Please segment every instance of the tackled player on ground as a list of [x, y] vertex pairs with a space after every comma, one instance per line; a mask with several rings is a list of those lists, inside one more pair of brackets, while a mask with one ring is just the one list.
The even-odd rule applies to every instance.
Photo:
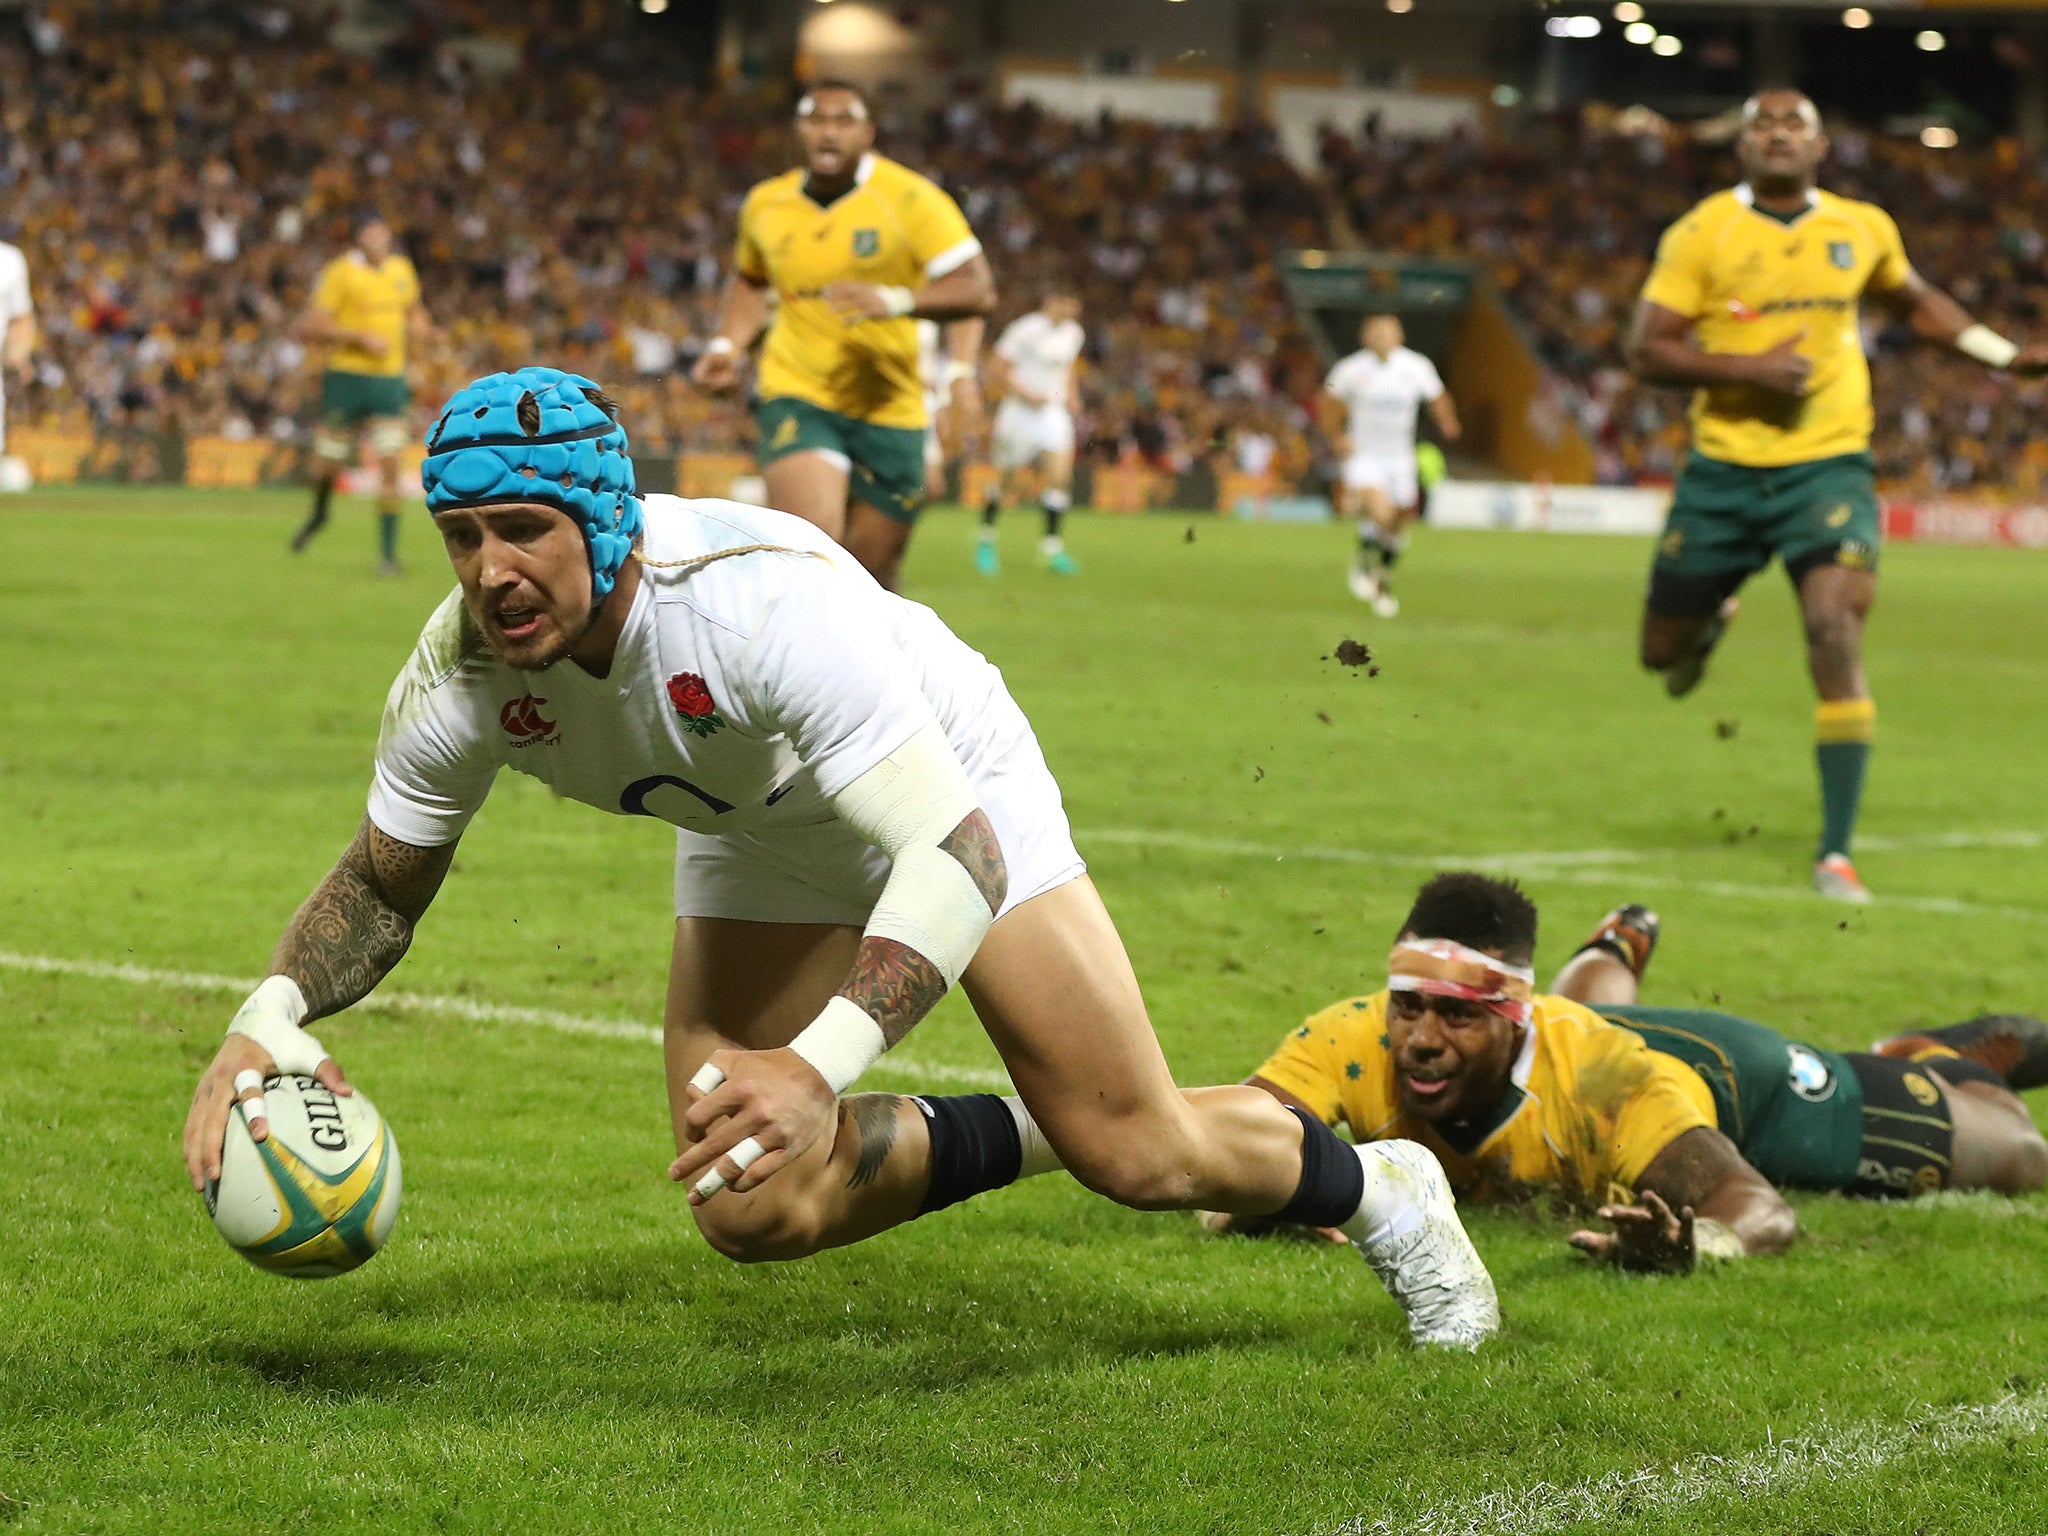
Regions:
[[[1341, 1118], [1359, 1141], [1394, 1135], [1419, 1140], [1437, 1153], [1462, 1198], [1493, 1202], [1547, 1193], [1594, 1212], [1614, 1229], [1573, 1232], [1573, 1246], [1626, 1267], [1685, 1270], [1702, 1258], [1778, 1253], [1793, 1241], [1796, 1220], [1774, 1185], [1882, 1197], [1970, 1187], [2021, 1193], [2048, 1178], [2048, 1146], [2006, 1083], [1938, 1041], [1921, 1042], [1922, 1062], [1819, 1049], [1727, 1013], [1638, 1007], [1635, 998], [1657, 936], [1656, 917], [1635, 906], [1613, 912], [1563, 968], [1548, 994], [1534, 991], [1535, 908], [1515, 885], [1472, 873], [1447, 873], [1425, 884], [1392, 949], [1388, 989], [1331, 1005], [1295, 1028], [1248, 1081], [1333, 1124]], [[1268, 1223], [1210, 1217], [1212, 1230], [1260, 1230]]]
[[[1415, 1340], [1473, 1348], [1498, 1327], [1497, 1301], [1434, 1156], [1410, 1141], [1356, 1149], [1256, 1088], [1176, 1089], [1121, 941], [1072, 844], [1058, 786], [1000, 674], [928, 610], [886, 592], [813, 524], [763, 508], [638, 494], [615, 404], [587, 379], [537, 367], [480, 379], [451, 399], [430, 434], [422, 478], [460, 588], [441, 604], [389, 696], [365, 818], [340, 861], [298, 912], [196, 1091], [183, 1147], [195, 1188], [216, 1175], [230, 1107], [274, 1071], [312, 1073], [342, 1091], [340, 1071], [303, 1025], [359, 1001], [400, 961], [501, 767], [539, 777], [566, 799], [672, 824], [677, 848], [665, 1053], [680, 1180], [707, 1241], [735, 1260], [791, 1259], [860, 1239], [1026, 1175], [1064, 1166], [1090, 1188], [1138, 1209], [1214, 1208], [1344, 1229], [1404, 1307]], [[957, 982], [1003, 1057], [1018, 1096], [841, 1095]]]

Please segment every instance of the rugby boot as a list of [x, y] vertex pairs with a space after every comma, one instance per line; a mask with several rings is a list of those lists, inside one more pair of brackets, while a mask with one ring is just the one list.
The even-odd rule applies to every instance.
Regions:
[[1596, 948], [1627, 965], [1638, 981], [1642, 980], [1660, 937], [1660, 920], [1655, 912], [1639, 904], [1627, 904], [1608, 913], [1574, 955]]
[[994, 576], [1000, 573], [1000, 562], [994, 540], [984, 539], [978, 541], [974, 560], [976, 571], [985, 576]]
[[1458, 1218], [1448, 1181], [1437, 1158], [1418, 1142], [1396, 1139], [1357, 1146], [1361, 1160], [1378, 1160], [1383, 1177], [1393, 1181], [1407, 1197], [1400, 1211], [1353, 1244], [1408, 1316], [1411, 1339], [1416, 1345], [1475, 1350], [1501, 1327], [1496, 1287]]
[[1078, 574], [1078, 565], [1068, 551], [1062, 547], [1044, 552], [1047, 571], [1055, 575], [1068, 576]]
[[2025, 1015], [1992, 1014], [1924, 1032], [1896, 1035], [1872, 1044], [1873, 1053], [1912, 1061], [1952, 1053], [2001, 1075], [2015, 1091], [2048, 1085], [2048, 1021]]
[[1859, 878], [1853, 864], [1847, 856], [1839, 853], [1827, 855], [1815, 864], [1812, 877], [1814, 889], [1825, 898], [1853, 904], [1867, 904], [1873, 900], [1872, 894]]
[[1714, 618], [1702, 631], [1696, 648], [1690, 656], [1662, 670], [1662, 675], [1668, 694], [1675, 699], [1686, 697], [1704, 677], [1710, 656], [1721, 641], [1739, 609], [1739, 598], [1732, 595], [1723, 602]]

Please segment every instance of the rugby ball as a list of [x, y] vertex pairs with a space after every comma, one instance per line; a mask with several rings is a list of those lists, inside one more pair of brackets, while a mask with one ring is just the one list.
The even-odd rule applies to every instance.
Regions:
[[363, 1094], [338, 1095], [312, 1077], [270, 1076], [263, 1085], [269, 1133], [262, 1143], [252, 1139], [243, 1105], [232, 1109], [226, 1133], [220, 1178], [206, 1187], [206, 1202], [215, 1226], [227, 1243], [257, 1267], [293, 1278], [325, 1278], [358, 1268], [380, 1249], [395, 1223], [401, 1196], [401, 1161], [394, 1137], [373, 1104]]

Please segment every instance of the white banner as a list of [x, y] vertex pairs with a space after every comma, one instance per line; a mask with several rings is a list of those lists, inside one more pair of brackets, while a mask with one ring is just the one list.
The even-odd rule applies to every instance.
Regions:
[[1644, 536], [1661, 532], [1671, 496], [1670, 488], [1648, 488], [1466, 481], [1445, 479], [1431, 491], [1427, 519], [1432, 526], [1465, 529], [1499, 529]]

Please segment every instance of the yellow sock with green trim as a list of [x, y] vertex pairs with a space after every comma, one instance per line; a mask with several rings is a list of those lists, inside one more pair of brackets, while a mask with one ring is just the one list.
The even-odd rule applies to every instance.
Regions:
[[1823, 827], [1817, 858], [1849, 853], [1871, 750], [1876, 711], [1873, 699], [1819, 701], [1815, 711], [1816, 754], [1821, 784]]

